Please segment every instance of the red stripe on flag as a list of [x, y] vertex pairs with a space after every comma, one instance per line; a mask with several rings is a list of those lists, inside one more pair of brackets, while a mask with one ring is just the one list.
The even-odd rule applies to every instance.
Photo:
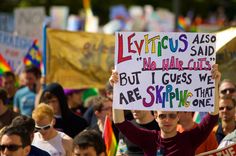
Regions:
[[11, 67], [10, 66], [2, 55], [0, 53], [0, 74], [1, 74], [7, 71], [12, 71]]

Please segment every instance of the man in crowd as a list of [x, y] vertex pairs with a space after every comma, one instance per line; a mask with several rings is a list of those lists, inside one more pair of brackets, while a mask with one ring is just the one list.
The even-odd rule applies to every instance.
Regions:
[[16, 84], [16, 80], [15, 75], [13, 72], [7, 71], [9, 72], [4, 72], [2, 76], [2, 87], [6, 90], [7, 94], [8, 102], [8, 107], [12, 109], [13, 109], [13, 104], [14, 96], [17, 90]]
[[34, 109], [32, 116], [36, 123], [35, 130], [39, 132], [34, 133], [34, 138], [32, 144], [37, 147], [46, 151], [52, 156], [56, 155], [65, 156], [71, 156], [73, 145], [73, 140], [69, 136], [62, 132], [57, 131], [54, 127], [55, 122], [54, 115], [52, 108], [49, 105], [41, 103]]
[[0, 148], [1, 156], [28, 156], [29, 153], [31, 148], [30, 146], [31, 144], [30, 136], [24, 128], [18, 127], [7, 126], [1, 131], [0, 136]]
[[12, 121], [12, 120], [19, 114], [15, 112], [7, 106], [7, 92], [4, 90], [6, 89], [0, 88], [0, 129], [4, 127], [5, 126], [10, 125]]
[[[30, 136], [31, 142], [33, 141], [35, 128], [35, 121], [31, 118], [27, 116], [21, 115], [19, 116], [18, 116], [12, 120], [11, 126], [16, 127], [24, 128], [28, 131], [27, 132]], [[38, 148], [35, 146], [31, 145], [31, 149], [29, 155], [27, 156], [50, 156], [47, 152], [43, 150]]]
[[103, 96], [99, 96], [95, 98], [94, 101], [95, 102], [93, 106], [94, 113], [97, 119], [97, 124], [93, 125], [91, 128], [91, 129], [95, 129], [96, 130], [102, 134], [103, 133], [105, 121], [106, 115], [108, 115], [111, 120], [112, 118], [112, 103], [111, 99], [108, 98]]
[[26, 66], [24, 71], [26, 75], [26, 86], [18, 90], [15, 95], [14, 100], [14, 111], [17, 112], [21, 113], [22, 115], [26, 115], [31, 116], [35, 105], [35, 100], [36, 94], [39, 90], [41, 86], [40, 85], [40, 80], [41, 74], [40, 70], [36, 67], [32, 65], [33, 66]]

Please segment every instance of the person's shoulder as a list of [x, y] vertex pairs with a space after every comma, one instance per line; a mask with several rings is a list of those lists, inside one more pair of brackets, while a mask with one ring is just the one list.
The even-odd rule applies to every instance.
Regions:
[[51, 155], [47, 152], [35, 146], [31, 145], [31, 149], [29, 155], [27, 156], [49, 156]]
[[16, 92], [15, 96], [22, 96], [31, 92], [28, 87], [24, 86], [26, 87], [21, 88], [18, 90]]
[[71, 149], [73, 145], [73, 139], [69, 136], [66, 134], [62, 132], [58, 132], [62, 139], [62, 142], [63, 146], [69, 149]]
[[63, 132], [58, 131], [59, 132], [57, 132], [59, 136], [60, 134], [60, 137], [64, 140], [72, 140], [73, 142], [73, 140], [70, 136]]
[[17, 96], [19, 96], [24, 93], [27, 89], [28, 88], [24, 87], [19, 89], [18, 89], [15, 94], [15, 98]]

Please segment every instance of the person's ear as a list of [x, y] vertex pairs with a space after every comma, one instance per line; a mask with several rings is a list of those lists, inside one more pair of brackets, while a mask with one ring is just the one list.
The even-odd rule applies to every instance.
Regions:
[[25, 155], [29, 155], [31, 148], [30, 144], [29, 146], [28, 144], [25, 148], [24, 146], [24, 150], [23, 148]]
[[56, 121], [54, 117], [52, 120], [52, 124], [53, 128], [56, 123]]
[[96, 110], [94, 113], [97, 118], [100, 116], [100, 112]]
[[177, 120], [179, 123], [180, 118], [179, 113], [177, 113]]

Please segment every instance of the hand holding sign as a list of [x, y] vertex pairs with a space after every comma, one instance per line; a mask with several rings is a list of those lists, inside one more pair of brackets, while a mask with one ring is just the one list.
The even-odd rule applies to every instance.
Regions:
[[112, 70], [112, 74], [109, 79], [109, 81], [112, 87], [113, 86], [114, 88], [114, 84], [118, 82], [118, 72], [114, 70]]
[[219, 83], [221, 79], [221, 74], [218, 69], [218, 64], [214, 64], [212, 67], [211, 74], [212, 74], [212, 78], [215, 79], [215, 103], [214, 112], [210, 113], [213, 115], [217, 115], [219, 112], [219, 95], [218, 97], [219, 91], [218, 92], [219, 88], [218, 90], [219, 86]]

